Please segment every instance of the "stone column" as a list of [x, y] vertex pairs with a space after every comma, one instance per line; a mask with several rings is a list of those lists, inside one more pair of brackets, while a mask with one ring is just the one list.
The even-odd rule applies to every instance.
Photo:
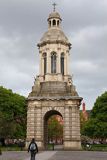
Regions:
[[45, 58], [41, 57], [41, 69], [42, 67], [41, 71], [43, 72], [41, 72], [43, 77], [44, 73], [44, 59]]
[[65, 108], [64, 121], [64, 148], [65, 150], [70, 149], [70, 147], [69, 142], [71, 138], [70, 129], [70, 119], [69, 112], [69, 108], [67, 105]]
[[69, 52], [67, 50], [66, 55], [66, 75], [70, 74], [69, 73], [69, 69], [68, 71], [69, 67]]
[[75, 106], [72, 106], [72, 140], [74, 149], [81, 149], [80, 134], [80, 122], [79, 111], [79, 107], [77, 105], [73, 105]]
[[50, 74], [51, 72], [51, 58], [49, 50], [47, 53], [47, 74]]
[[58, 74], [61, 73], [61, 69], [60, 58], [60, 51], [56, 53], [58, 54], [57, 57], [57, 72]]
[[67, 75], [67, 57], [65, 53], [64, 60], [64, 75]]

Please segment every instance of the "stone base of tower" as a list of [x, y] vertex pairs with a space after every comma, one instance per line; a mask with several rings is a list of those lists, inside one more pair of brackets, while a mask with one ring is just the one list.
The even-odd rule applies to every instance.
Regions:
[[64, 142], [63, 146], [64, 150], [81, 150], [81, 141], [64, 141]]
[[32, 91], [29, 95], [28, 99], [27, 118], [27, 140], [26, 147], [28, 147], [29, 143], [30, 143], [32, 138], [35, 138], [35, 140], [38, 146], [39, 150], [47, 150], [49, 141], [48, 138], [48, 120], [51, 116], [56, 115], [60, 115], [63, 119], [63, 149], [66, 150], [81, 150], [80, 133], [80, 114], [79, 107], [81, 103], [82, 98], [78, 96], [78, 95], [72, 83], [70, 84], [66, 82], [52, 81], [39, 83], [39, 80], [37, 79], [34, 86], [33, 85]]
[[[77, 150], [75, 151], [80, 150], [81, 150], [81, 141], [64, 141], [63, 145], [63, 149], [67, 151], [67, 150], [70, 151], [71, 150], [72, 151]], [[44, 145], [43, 141], [36, 141], [37, 145], [40, 151], [41, 150], [47, 150], [48, 148]], [[31, 141], [26, 141], [26, 149], [27, 149]]]
[[[45, 148], [43, 141], [36, 141], [37, 145], [40, 151], [41, 150], [46, 150], [46, 146]], [[29, 145], [31, 141], [32, 140], [26, 140], [26, 149], [28, 149]], [[35, 137], [35, 139], [36, 139], [36, 138]]]

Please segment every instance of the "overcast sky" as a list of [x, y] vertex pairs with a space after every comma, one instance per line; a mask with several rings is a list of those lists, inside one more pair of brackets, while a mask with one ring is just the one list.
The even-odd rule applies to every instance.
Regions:
[[73, 74], [73, 81], [76, 86], [78, 92], [80, 96], [84, 98], [84, 102], [85, 102], [88, 110], [92, 108], [97, 97], [107, 90], [107, 0], [0, 0], [0, 85], [13, 90], [13, 91], [23, 95], [27, 96], [30, 91], [34, 81], [34, 77], [39, 74], [39, 55], [37, 46], [36, 46], [43, 34], [47, 29], [47, 19], [50, 12], [52, 12], [52, 3], [55, 2], [57, 3], [57, 10], [60, 14], [63, 20], [62, 25], [63, 30], [69, 39], [72, 44], [72, 48], [70, 56], [70, 73]]

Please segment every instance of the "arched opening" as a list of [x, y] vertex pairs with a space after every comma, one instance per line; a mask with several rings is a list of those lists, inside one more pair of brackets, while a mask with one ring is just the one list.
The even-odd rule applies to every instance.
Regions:
[[60, 61], [61, 67], [61, 74], [64, 75], [64, 53], [61, 53], [61, 63]]
[[57, 53], [53, 52], [51, 54], [51, 73], [56, 73], [56, 63], [57, 57], [56, 59], [56, 54]]
[[56, 26], [56, 20], [53, 20], [53, 26]]
[[43, 53], [44, 65], [44, 74], [46, 74], [47, 70], [47, 53]]
[[50, 110], [52, 111], [49, 111], [45, 114], [44, 119], [44, 145], [46, 150], [55, 150], [62, 149], [63, 147], [63, 118], [61, 114], [60, 112], [59, 114], [59, 112], [55, 110]]
[[49, 26], [51, 27], [51, 19], [49, 22]]
[[59, 26], [59, 19], [57, 22], [57, 26]]

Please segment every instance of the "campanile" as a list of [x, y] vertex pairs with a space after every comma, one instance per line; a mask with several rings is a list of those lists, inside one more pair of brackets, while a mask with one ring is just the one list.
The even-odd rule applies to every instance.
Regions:
[[55, 11], [55, 7], [53, 12], [49, 14], [49, 16], [47, 20], [48, 24], [48, 28], [46, 32], [45, 32], [37, 45], [39, 49], [39, 55], [40, 59], [39, 64], [39, 70], [40, 68], [39, 74], [35, 79], [34, 86], [33, 84], [32, 90], [28, 97], [27, 126], [27, 146], [33, 137], [35, 139], [40, 149], [45, 149], [47, 148], [48, 140], [48, 130], [47, 132], [48, 119], [53, 115], [60, 115], [63, 119], [64, 124], [63, 129], [63, 149], [66, 150], [76, 150], [81, 149], [80, 130], [80, 122], [79, 107], [81, 103], [82, 98], [80, 97], [79, 96], [74, 85], [73, 84], [72, 77], [69, 72], [69, 59], [71, 46], [72, 46], [68, 39], [64, 33], [61, 26], [62, 19], [59, 13]]

